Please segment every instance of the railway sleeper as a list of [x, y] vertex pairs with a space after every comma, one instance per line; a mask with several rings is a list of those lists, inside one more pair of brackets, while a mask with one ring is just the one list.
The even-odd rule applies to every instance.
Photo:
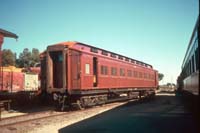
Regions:
[[62, 95], [54, 93], [53, 96], [53, 100], [55, 101], [56, 109], [59, 110], [63, 111], [68, 107], [69, 107], [68, 103], [67, 105], [68, 99], [67, 95]]

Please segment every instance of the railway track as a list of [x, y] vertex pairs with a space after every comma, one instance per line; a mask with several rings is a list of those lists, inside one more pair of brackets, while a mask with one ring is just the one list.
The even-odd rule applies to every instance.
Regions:
[[0, 122], [0, 128], [6, 126], [12, 125], [14, 124], [21, 123], [34, 120], [45, 118], [54, 116], [58, 116], [69, 112], [58, 112], [51, 110], [47, 111], [43, 111], [35, 113], [31, 113], [23, 115], [10, 117], [8, 118], [2, 118], [2, 120]]
[[120, 105], [125, 103], [128, 101], [125, 101], [121, 102], [123, 101], [116, 103], [111, 103], [105, 104], [102, 106], [96, 106], [91, 108], [87, 108], [83, 110], [68, 111], [64, 112], [59, 112], [52, 110], [44, 111], [35, 113], [31, 113], [23, 115], [6, 118], [3, 118], [0, 122], [0, 128], [3, 128], [12, 126], [26, 123], [39, 120], [45, 119], [49, 118], [54, 117], [65, 115], [68, 115], [79, 112], [86, 112], [92, 110], [96, 108], [98, 109], [99, 108], [109, 108], [109, 106], [118, 105]]

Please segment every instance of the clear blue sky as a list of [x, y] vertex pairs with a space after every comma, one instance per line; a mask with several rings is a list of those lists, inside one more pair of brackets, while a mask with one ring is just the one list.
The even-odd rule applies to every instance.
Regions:
[[12, 39], [5, 39], [3, 46], [4, 49], [10, 49], [18, 54], [26, 47], [30, 49], [37, 48], [42, 52], [48, 45], [65, 41], [77, 41], [85, 43], [108, 50], [152, 64], [159, 72], [165, 75], [164, 80], [160, 83], [172, 82], [176, 82], [177, 75], [180, 73], [182, 61], [197, 18], [199, 9], [198, 4], [198, 0], [15, 0], [2, 0], [0, 4], [0, 28], [8, 30], [17, 34], [19, 38], [17, 42]]

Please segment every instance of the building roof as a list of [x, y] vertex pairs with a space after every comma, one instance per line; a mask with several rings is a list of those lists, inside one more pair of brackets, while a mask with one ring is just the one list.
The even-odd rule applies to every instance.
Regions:
[[19, 37], [15, 34], [0, 28], [0, 35], [1, 33], [4, 37], [8, 37], [17, 39]]

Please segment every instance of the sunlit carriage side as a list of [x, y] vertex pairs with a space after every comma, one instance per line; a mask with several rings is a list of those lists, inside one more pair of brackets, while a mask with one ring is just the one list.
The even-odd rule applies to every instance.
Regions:
[[177, 80], [178, 88], [181, 91], [186, 91], [194, 95], [199, 95], [200, 92], [199, 87], [199, 17], [194, 28], [191, 38], [189, 42], [188, 48], [187, 48], [185, 56], [183, 61], [181, 74], [180, 75]]
[[46, 51], [41, 54], [41, 76], [42, 74], [41, 80], [42, 90], [52, 95], [53, 99], [58, 101], [58, 103], [63, 109], [65, 105], [71, 106], [76, 105], [84, 107], [104, 103], [108, 100], [125, 95], [130, 98], [145, 96], [150, 95], [154, 95], [156, 89], [158, 85], [158, 75], [156, 70], [154, 70], [152, 66], [146, 63], [136, 60], [102, 49], [98, 48], [85, 44], [77, 42], [65, 42], [49, 46], [48, 46]]

